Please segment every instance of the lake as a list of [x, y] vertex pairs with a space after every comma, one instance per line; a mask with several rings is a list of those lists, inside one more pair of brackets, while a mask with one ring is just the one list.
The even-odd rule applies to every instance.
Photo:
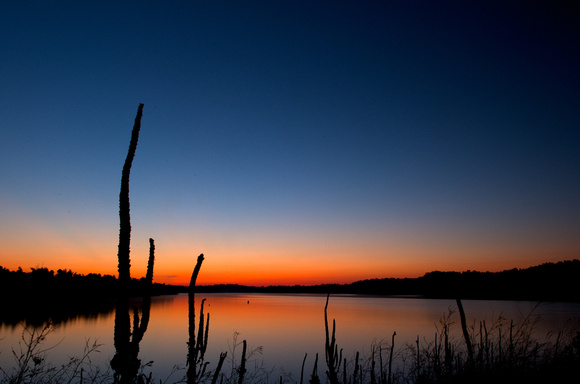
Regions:
[[[221, 352], [227, 351], [230, 359], [233, 354], [238, 365], [242, 346], [233, 346], [247, 339], [248, 351], [256, 350], [249, 361], [249, 370], [260, 364], [270, 370], [272, 378], [291, 374], [294, 381], [299, 382], [302, 362], [306, 353], [305, 378], [312, 370], [315, 354], [319, 354], [319, 375], [324, 375], [324, 357], [325, 335], [324, 310], [327, 297], [322, 295], [232, 294], [196, 294], [196, 317], [203, 298], [206, 298], [204, 312], [210, 314], [209, 340], [206, 359], [214, 369]], [[396, 330], [395, 351], [402, 350], [406, 344], [415, 345], [418, 336], [422, 346], [434, 341], [435, 333], [442, 330], [441, 321], [453, 312], [449, 318], [452, 339], [460, 343], [462, 335], [455, 300], [347, 295], [331, 295], [328, 307], [328, 320], [332, 331], [332, 321], [336, 320], [336, 341], [347, 359], [353, 359], [357, 350], [363, 356], [369, 356], [374, 345], [390, 346], [392, 335]], [[176, 366], [185, 367], [188, 335], [188, 295], [153, 297], [149, 325], [141, 343], [139, 357], [143, 364], [153, 360], [152, 370], [157, 379], [166, 380]], [[538, 338], [550, 337], [559, 330], [580, 329], [580, 303], [545, 303], [506, 301], [463, 301], [468, 324], [479, 330], [480, 321], [485, 321], [490, 334], [502, 317], [505, 336], [511, 319], [517, 325], [528, 319], [536, 322], [534, 330]], [[115, 352], [113, 344], [115, 313], [110, 312], [88, 317], [80, 317], [57, 325], [45, 342], [47, 347], [54, 347], [47, 352], [51, 362], [58, 364], [82, 353], [87, 339], [100, 343], [99, 353], [92, 356], [92, 363], [106, 367]], [[0, 364], [5, 370], [14, 364], [11, 348], [18, 351], [23, 325], [13, 326], [2, 324], [0, 328]], [[170, 376], [169, 382], [178, 381], [186, 372], [182, 370]], [[223, 369], [231, 368], [232, 361], [227, 359]]]

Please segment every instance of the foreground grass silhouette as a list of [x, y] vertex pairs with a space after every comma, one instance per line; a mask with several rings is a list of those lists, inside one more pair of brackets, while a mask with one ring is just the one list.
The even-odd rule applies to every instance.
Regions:
[[[205, 362], [208, 375], [200, 376], [198, 383], [213, 382], [228, 384], [280, 383], [383, 384], [408, 383], [523, 383], [568, 382], [578, 379], [580, 372], [580, 333], [578, 329], [560, 330], [552, 333], [545, 339], [535, 337], [534, 330], [540, 319], [530, 315], [519, 323], [499, 318], [490, 325], [484, 321], [471, 324], [467, 328], [473, 356], [468, 353], [465, 340], [461, 337], [453, 336], [458, 331], [452, 327], [457, 323], [454, 309], [443, 316], [431, 340], [417, 338], [416, 343], [397, 346], [395, 332], [389, 340], [372, 343], [369, 356], [362, 356], [357, 352], [353, 360], [343, 359], [343, 351], [338, 346], [341, 337], [328, 327], [327, 302], [324, 313], [327, 336], [325, 345], [326, 357], [326, 367], [318, 363], [318, 355], [312, 373], [304, 373], [298, 378], [274, 375], [272, 370], [257, 364], [246, 364], [245, 340], [239, 343], [235, 338], [229, 360], [229, 368], [221, 371]], [[42, 328], [24, 329], [20, 345], [13, 351], [15, 366], [9, 369], [0, 368], [0, 384], [39, 383], [115, 383], [114, 375], [108, 367], [99, 367], [91, 364], [90, 356], [98, 352], [99, 344], [87, 342], [84, 350], [63, 364], [56, 365], [49, 363], [50, 346], [45, 345], [46, 336], [52, 331], [52, 325], [48, 323]], [[155, 363], [147, 363], [140, 367], [134, 383], [187, 383], [186, 371], [178, 369], [168, 378], [155, 377]], [[242, 358], [236, 357], [235, 349], [243, 346]], [[218, 375], [208, 374], [218, 371]]]

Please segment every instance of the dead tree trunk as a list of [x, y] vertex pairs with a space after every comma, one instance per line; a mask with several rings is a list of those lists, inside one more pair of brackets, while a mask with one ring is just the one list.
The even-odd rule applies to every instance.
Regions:
[[114, 340], [115, 354], [110, 363], [114, 373], [115, 382], [125, 384], [136, 382], [140, 365], [139, 355], [139, 344], [143, 337], [149, 323], [151, 299], [150, 290], [152, 284], [154, 260], [154, 241], [150, 238], [150, 253], [144, 290], [143, 312], [140, 322], [137, 307], [134, 311], [133, 332], [131, 332], [131, 320], [129, 312], [129, 291], [131, 278], [130, 271], [130, 238], [131, 232], [129, 198], [129, 176], [132, 163], [136, 150], [139, 135], [143, 104], [140, 104], [138, 110], [133, 129], [128, 153], [123, 167], [119, 200], [119, 210], [120, 222], [118, 256], [118, 280], [119, 286], [115, 317]]
[[129, 148], [122, 172], [121, 186], [120, 190], [119, 203], [120, 227], [119, 234], [118, 259], [118, 267], [119, 279], [123, 290], [126, 290], [130, 281], [130, 240], [131, 232], [130, 215], [129, 192], [129, 180], [130, 172], [137, 145], [139, 134], [143, 108], [143, 104], [139, 104], [138, 110], [133, 129]]
[[[203, 316], [203, 300], [201, 305], [199, 328], [199, 334], [196, 341], [196, 330], [195, 316], [195, 290], [196, 280], [200, 270], [205, 255], [199, 254], [195, 267], [190, 280], [188, 299], [189, 327], [189, 335], [187, 361], [188, 368], [186, 373], [187, 379], [187, 384], [197, 384], [204, 371], [203, 360], [204, 344], [207, 345], [207, 336], [204, 342], [203, 339], [203, 329], [204, 325]], [[209, 327], [209, 317], [208, 322], [205, 328]]]

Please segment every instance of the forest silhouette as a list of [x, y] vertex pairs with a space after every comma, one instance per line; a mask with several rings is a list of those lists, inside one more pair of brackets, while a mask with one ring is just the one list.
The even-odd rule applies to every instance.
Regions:
[[[547, 263], [524, 269], [512, 269], [499, 272], [480, 272], [476, 271], [450, 272], [432, 271], [419, 278], [389, 278], [362, 280], [347, 284], [336, 284], [277, 286], [250, 286], [230, 284], [205, 285], [195, 286], [198, 293], [277, 293], [352, 294], [454, 299], [460, 291], [462, 299], [497, 300], [560, 301], [580, 302], [576, 279], [580, 274], [580, 260], [575, 259], [553, 263]], [[66, 269], [52, 270], [45, 268], [31, 268], [28, 273], [20, 269], [13, 271], [0, 266], [0, 284], [4, 305], [12, 310], [1, 312], [0, 321], [13, 324], [23, 320], [35, 324], [41, 324], [49, 318], [59, 322], [81, 315], [88, 316], [113, 310], [117, 296], [117, 277], [92, 273], [84, 275]], [[152, 296], [187, 293], [189, 288], [185, 286], [153, 283], [148, 287], [145, 278], [131, 278], [128, 287], [128, 296], [134, 298], [142, 298], [147, 288]]]

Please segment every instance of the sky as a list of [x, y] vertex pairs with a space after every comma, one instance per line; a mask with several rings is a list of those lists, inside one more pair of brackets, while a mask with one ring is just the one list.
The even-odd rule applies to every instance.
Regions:
[[254, 285], [344, 283], [373, 278], [420, 276], [429, 271], [496, 271], [580, 258], [580, 11], [565, 2], [481, 1], [293, 0], [289, 1], [55, 1], [1, 2], [0, 13], [0, 265], [8, 269], [28, 268], [70, 269], [78, 273], [117, 274], [120, 179], [139, 102], [145, 104], [140, 136], [130, 178], [132, 278], [145, 276], [150, 237], [156, 242], [155, 282], [187, 285], [199, 253], [206, 255], [197, 284], [236, 283]]

